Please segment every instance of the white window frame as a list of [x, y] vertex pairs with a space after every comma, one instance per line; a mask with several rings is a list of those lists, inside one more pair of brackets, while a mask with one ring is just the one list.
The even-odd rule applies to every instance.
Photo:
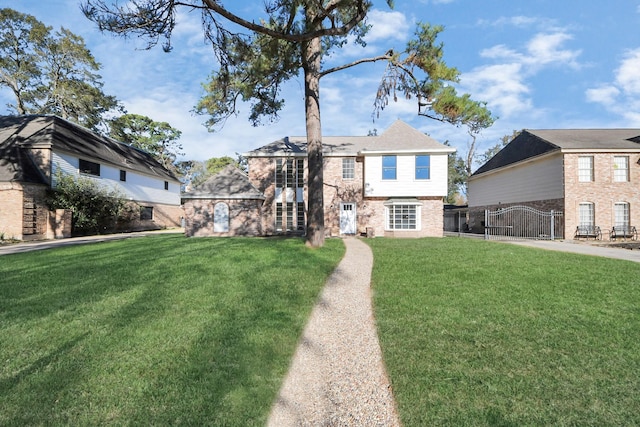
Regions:
[[578, 182], [594, 182], [594, 156], [578, 156]]
[[[415, 179], [423, 181], [430, 180], [431, 178], [431, 155], [415, 155]], [[419, 159], [427, 159], [428, 165], [419, 165]], [[420, 177], [420, 175], [426, 173], [427, 177]]]
[[594, 203], [590, 202], [581, 202], [579, 205], [578, 214], [579, 224], [581, 227], [584, 226], [590, 227], [595, 226], [595, 207]]
[[[397, 155], [383, 155], [382, 158], [382, 177], [381, 177], [383, 181], [389, 181], [397, 179]], [[393, 160], [393, 166], [386, 164], [386, 160]], [[392, 172], [392, 177], [391, 175]]]
[[355, 159], [353, 158], [343, 158], [342, 161], [342, 179], [345, 180], [351, 180], [355, 179]]
[[229, 225], [230, 221], [229, 214], [229, 205], [223, 202], [217, 202], [214, 207], [214, 232], [218, 232], [223, 233], [229, 232]]
[[422, 203], [415, 201], [394, 201], [385, 203], [385, 231], [417, 231], [421, 230], [421, 209]]
[[613, 156], [613, 182], [629, 182], [629, 156]]
[[614, 205], [614, 227], [630, 227], [630, 204], [627, 202], [616, 202]]

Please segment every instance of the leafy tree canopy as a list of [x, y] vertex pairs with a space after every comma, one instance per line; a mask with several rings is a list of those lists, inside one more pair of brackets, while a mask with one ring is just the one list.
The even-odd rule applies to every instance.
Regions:
[[54, 114], [92, 129], [97, 130], [104, 114], [110, 110], [121, 109], [115, 97], [105, 95], [102, 91], [103, 83], [99, 74], [100, 66], [85, 45], [83, 39], [64, 28], [56, 31], [40, 22], [33, 16], [21, 13], [9, 8], [0, 9], [0, 87], [12, 91], [14, 102], [8, 105], [9, 110], [18, 114]]
[[[458, 95], [453, 85], [458, 81], [458, 71], [443, 62], [443, 45], [436, 40], [443, 27], [420, 23], [417, 27], [414, 38], [402, 49], [388, 48], [379, 54], [330, 68], [325, 67], [324, 59], [351, 41], [364, 47], [364, 37], [370, 28], [366, 18], [373, 5], [371, 0], [263, 0], [264, 13], [255, 17], [234, 13], [234, 2], [219, 0], [139, 0], [131, 1], [83, 0], [82, 9], [87, 17], [97, 23], [100, 29], [125, 36], [132, 35], [146, 37], [150, 48], [162, 39], [164, 50], [171, 51], [171, 36], [175, 26], [178, 8], [201, 11], [204, 34], [213, 47], [218, 65], [204, 86], [206, 91], [195, 110], [208, 116], [206, 124], [210, 130], [237, 113], [241, 100], [251, 104], [249, 120], [255, 125], [276, 120], [284, 104], [281, 92], [284, 83], [302, 73], [304, 77], [308, 162], [307, 244], [320, 247], [324, 242], [323, 164], [320, 112], [320, 80], [323, 76], [366, 63], [387, 62], [387, 69], [382, 77], [374, 108], [374, 116], [384, 109], [390, 101], [402, 96], [416, 99], [419, 114], [440, 121], [467, 126], [474, 133], [494, 123], [485, 103], [473, 101], [468, 94]], [[386, 2], [392, 8], [392, 0]]]
[[184, 155], [182, 146], [178, 141], [182, 133], [165, 122], [157, 122], [148, 117], [136, 114], [125, 114], [109, 121], [109, 136], [114, 139], [150, 153], [154, 158], [166, 168], [175, 172], [177, 171], [174, 164], [179, 156]]

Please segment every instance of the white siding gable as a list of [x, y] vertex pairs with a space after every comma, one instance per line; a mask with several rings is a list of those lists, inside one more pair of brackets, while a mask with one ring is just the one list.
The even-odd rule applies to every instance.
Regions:
[[514, 203], [539, 200], [556, 199], [564, 197], [563, 180], [563, 155], [559, 154], [527, 162], [522, 162], [514, 166], [490, 172], [471, 178], [468, 183], [468, 200], [469, 206], [482, 206], [503, 203]]
[[[113, 167], [113, 166], [102, 163], [100, 165], [100, 176], [96, 177], [89, 175], [81, 175], [83, 176], [95, 179], [108, 188], [123, 193], [125, 197], [131, 200], [142, 203], [154, 203], [174, 205], [180, 205], [180, 187], [179, 183], [172, 181], [168, 181], [169, 190], [165, 190], [165, 180], [140, 173], [129, 169]], [[79, 158], [65, 153], [60, 153], [52, 152], [52, 172], [54, 177], [58, 168], [64, 172], [72, 175], [76, 177], [80, 175], [78, 171], [79, 165]], [[126, 170], [126, 182], [120, 181], [120, 170]]]
[[430, 180], [415, 180], [415, 160], [416, 154], [400, 154], [388, 153], [397, 156], [397, 173], [396, 180], [382, 180], [382, 154], [364, 156], [364, 167], [365, 173], [364, 180], [366, 197], [420, 197], [433, 196], [444, 197], [447, 193], [448, 162], [446, 153], [417, 153], [417, 155], [430, 155]]

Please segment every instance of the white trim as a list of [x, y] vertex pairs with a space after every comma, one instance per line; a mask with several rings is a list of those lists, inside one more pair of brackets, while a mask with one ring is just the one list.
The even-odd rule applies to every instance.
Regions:
[[449, 153], [453, 153], [457, 151], [455, 148], [445, 147], [443, 148], [427, 148], [418, 150], [416, 149], [404, 149], [406, 150], [398, 149], [393, 149], [373, 150], [363, 149], [357, 154], [364, 156], [370, 155], [399, 154], [405, 155], [418, 154], [427, 154], [431, 153], [438, 154]]

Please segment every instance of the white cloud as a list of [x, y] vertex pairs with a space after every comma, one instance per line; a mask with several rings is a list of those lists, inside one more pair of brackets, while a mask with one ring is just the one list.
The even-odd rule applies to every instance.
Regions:
[[563, 32], [557, 32], [549, 34], [538, 34], [528, 43], [527, 48], [528, 55], [527, 60], [531, 66], [539, 67], [543, 65], [554, 64], [566, 65], [578, 69], [580, 65], [577, 59], [582, 50], [570, 50], [561, 48], [565, 41], [572, 40], [572, 36]]
[[640, 95], [640, 48], [637, 49], [627, 52], [620, 66], [617, 70], [616, 83], [621, 87], [623, 91], [631, 95]]
[[591, 102], [600, 103], [607, 106], [615, 106], [616, 98], [620, 95], [620, 90], [615, 87], [610, 85], [604, 85], [597, 88], [588, 89], [586, 92], [587, 101]]
[[628, 122], [628, 126], [636, 127], [640, 126], [640, 100], [638, 96], [640, 93], [640, 74], [638, 71], [640, 68], [640, 48], [626, 52], [619, 66], [614, 73], [613, 83], [603, 84], [595, 88], [588, 89], [585, 93], [587, 101], [601, 104], [604, 108], [613, 113], [618, 115]]
[[502, 118], [509, 118], [526, 112], [530, 115], [540, 113], [533, 111], [534, 107], [530, 94], [530, 90], [528, 80], [545, 68], [553, 66], [567, 66], [571, 68], [579, 68], [578, 58], [582, 51], [563, 48], [565, 42], [572, 39], [571, 35], [565, 32], [535, 34], [524, 46], [520, 51], [504, 44], [495, 45], [480, 52], [481, 57], [491, 60], [494, 64], [480, 66], [461, 76], [461, 84], [465, 92], [473, 93], [474, 99], [485, 101], [492, 112]]
[[464, 91], [472, 93], [475, 99], [486, 101], [491, 111], [504, 118], [517, 114], [532, 107], [532, 101], [526, 97], [530, 91], [524, 81], [522, 64], [514, 63], [500, 64], [479, 67], [468, 73], [464, 73], [461, 77], [461, 81]]
[[503, 60], [506, 59], [510, 59], [520, 61], [522, 60], [523, 55], [514, 50], [509, 48], [505, 44], [500, 44], [490, 48], [484, 49], [480, 52], [480, 56], [485, 58], [492, 59], [499, 59]]
[[367, 16], [367, 23], [372, 26], [364, 38], [367, 46], [363, 47], [355, 43], [355, 38], [351, 36], [348, 37], [349, 42], [343, 47], [335, 51], [333, 55], [333, 60], [344, 58], [359, 58], [382, 54], [391, 48], [404, 48], [404, 44], [409, 38], [411, 25], [404, 14], [399, 12], [393, 11], [390, 12], [373, 9]]
[[399, 40], [405, 40], [408, 38], [410, 25], [405, 15], [395, 11], [387, 12], [375, 9], [368, 14], [368, 23], [373, 26], [365, 38], [368, 43], [374, 43], [378, 41]]

